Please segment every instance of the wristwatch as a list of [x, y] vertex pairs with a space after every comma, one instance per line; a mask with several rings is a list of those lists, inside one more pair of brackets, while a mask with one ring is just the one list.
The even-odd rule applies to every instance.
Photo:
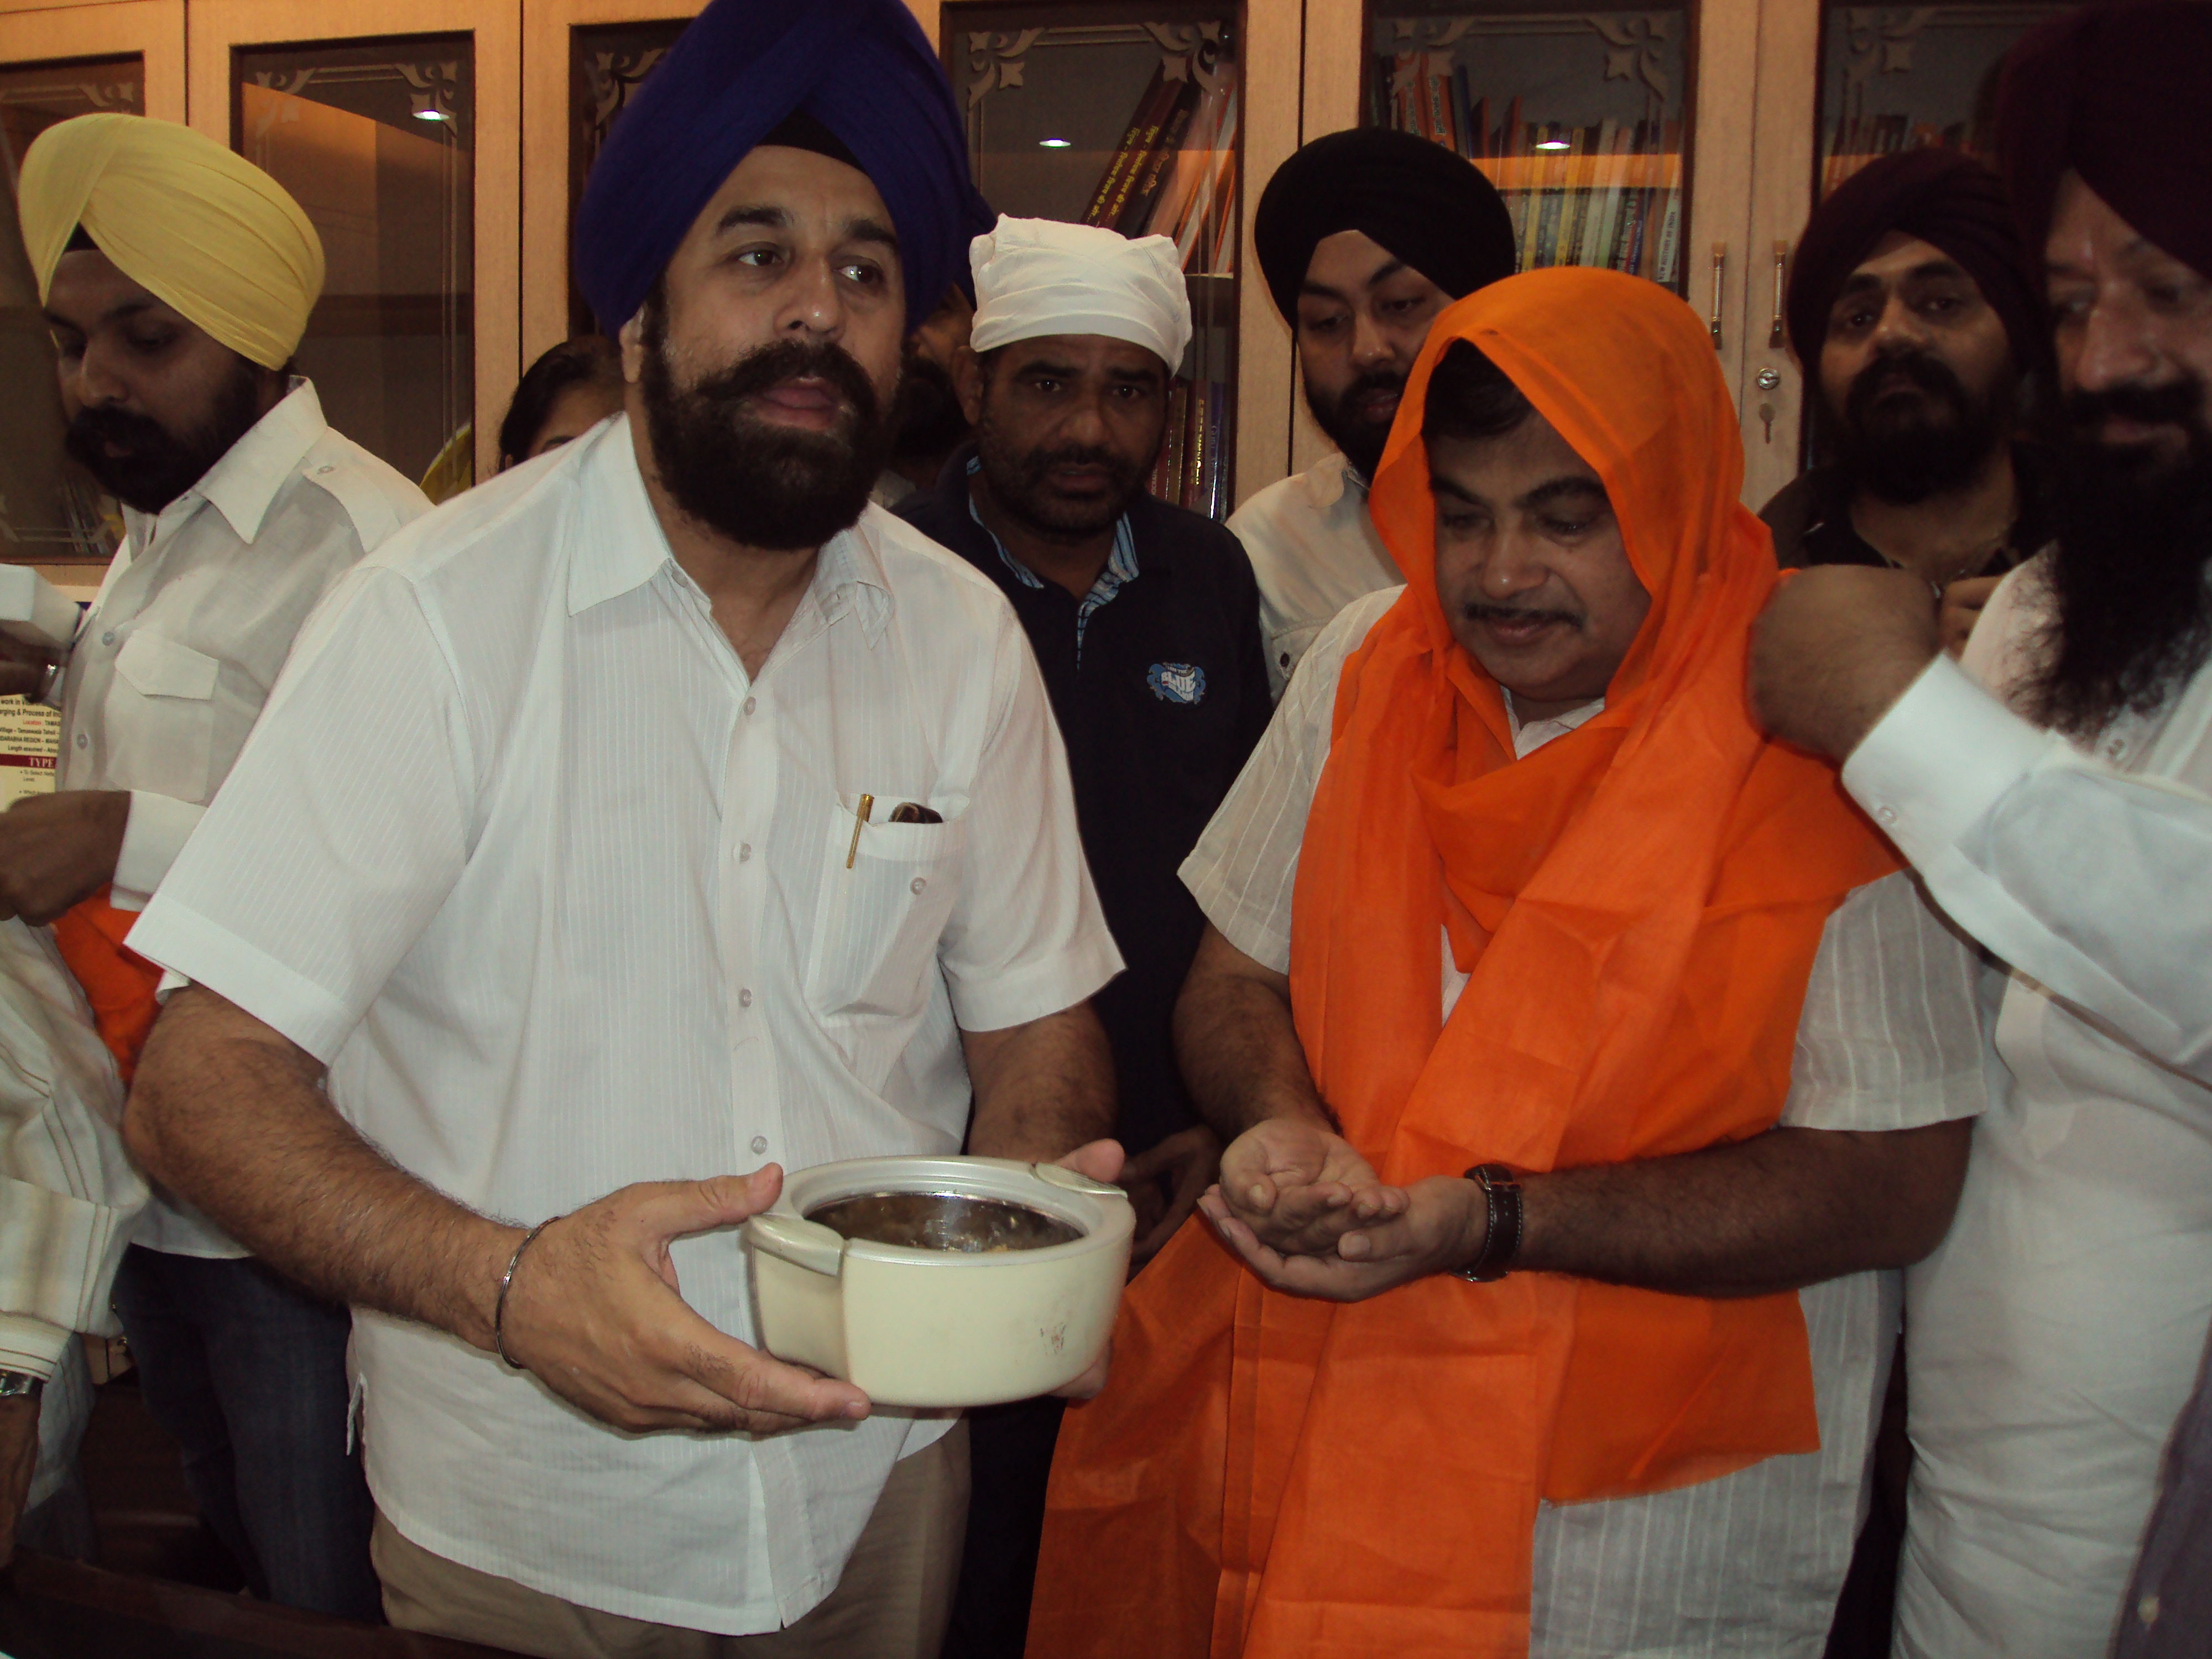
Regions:
[[33, 1374], [21, 1371], [0, 1370], [0, 1401], [13, 1398], [27, 1398], [36, 1401], [42, 1395], [46, 1380]]
[[1515, 1172], [1506, 1164], [1494, 1163], [1474, 1166], [1465, 1172], [1465, 1178], [1476, 1183], [1484, 1194], [1486, 1209], [1486, 1227], [1483, 1246], [1474, 1261], [1458, 1271], [1461, 1277], [1475, 1283], [1494, 1282], [1506, 1277], [1516, 1263], [1522, 1239], [1523, 1222], [1523, 1192]]

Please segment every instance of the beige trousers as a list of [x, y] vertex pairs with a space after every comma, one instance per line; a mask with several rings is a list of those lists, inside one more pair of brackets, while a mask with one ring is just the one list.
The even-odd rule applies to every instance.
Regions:
[[546, 1659], [936, 1659], [945, 1634], [959, 1566], [969, 1490], [967, 1425], [964, 1420], [933, 1445], [896, 1463], [835, 1590], [793, 1626], [754, 1636], [725, 1636], [655, 1624], [577, 1605], [441, 1558], [405, 1539], [380, 1511], [375, 1519], [371, 1551], [388, 1620], [395, 1627], [469, 1640]]

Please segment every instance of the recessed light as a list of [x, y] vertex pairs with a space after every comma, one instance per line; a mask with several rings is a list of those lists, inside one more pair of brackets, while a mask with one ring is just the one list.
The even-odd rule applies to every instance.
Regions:
[[412, 112], [415, 118], [432, 122], [445, 122], [451, 118], [447, 114], [432, 107]]
[[1534, 147], [1537, 150], [1548, 151], [1564, 151], [1571, 149], [1571, 142], [1564, 139], [1551, 139], [1537, 143]]
[[1059, 137], [1048, 137], [1039, 141], [1041, 147], [1054, 149], [1069, 148], [1072, 144], [1072, 141]]

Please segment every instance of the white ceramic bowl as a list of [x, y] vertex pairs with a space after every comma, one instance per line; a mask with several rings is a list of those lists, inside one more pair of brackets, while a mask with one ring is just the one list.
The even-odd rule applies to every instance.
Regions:
[[[975, 1407], [1044, 1395], [1080, 1376], [1106, 1346], [1127, 1275], [1134, 1212], [1122, 1190], [1054, 1165], [958, 1157], [866, 1158], [821, 1165], [788, 1176], [776, 1205], [744, 1223], [763, 1344], [770, 1353], [853, 1382], [881, 1405], [921, 1407]], [[842, 1198], [877, 1192], [941, 1192], [1024, 1204], [1078, 1228], [1084, 1236], [1064, 1244], [974, 1254], [846, 1239], [805, 1213]]]

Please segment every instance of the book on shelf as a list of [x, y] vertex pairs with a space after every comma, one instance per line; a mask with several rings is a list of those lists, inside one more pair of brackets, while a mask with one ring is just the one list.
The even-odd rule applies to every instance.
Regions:
[[1127, 236], [1142, 235], [1159, 197], [1167, 175], [1179, 156], [1203, 91], [1195, 79], [1181, 82], [1176, 98], [1139, 162], [1132, 170], [1133, 185], [1127, 204], [1112, 226]]
[[[1139, 99], [1093, 193], [1085, 222], [1133, 236], [1159, 234], [1172, 240], [1183, 270], [1193, 276], [1229, 276], [1236, 268], [1241, 90], [1236, 62], [1225, 59], [1203, 68], [1193, 60], [1164, 60]], [[1169, 391], [1164, 436], [1146, 483], [1154, 496], [1218, 518], [1228, 511], [1227, 459], [1231, 392], [1225, 371], [1201, 349], [1195, 380], [1177, 370]], [[1425, 60], [1410, 68], [1407, 86], [1396, 91], [1394, 118], [1423, 124], [1441, 118], [1456, 122], [1446, 76], [1440, 104], [1419, 112], [1410, 94], [1418, 86], [1423, 104], [1429, 104]]]

